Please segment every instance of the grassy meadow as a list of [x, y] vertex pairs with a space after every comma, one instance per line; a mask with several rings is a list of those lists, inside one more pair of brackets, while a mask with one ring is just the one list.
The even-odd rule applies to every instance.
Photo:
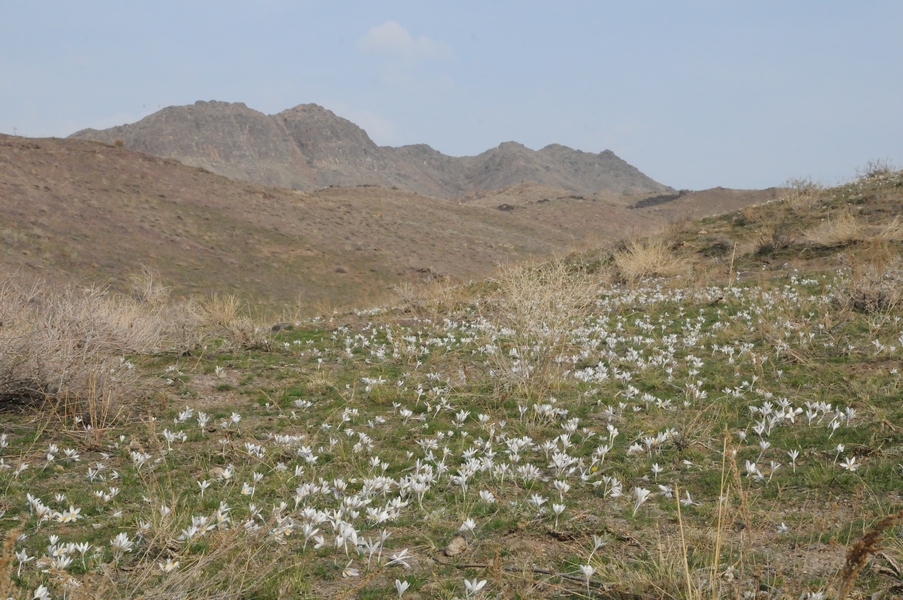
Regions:
[[679, 223], [658, 235], [539, 264], [506, 266], [488, 281], [408, 289], [394, 306], [297, 320], [254, 322], [229, 295], [174, 302], [147, 273], [136, 277], [129, 297], [94, 289], [55, 293], [10, 279], [0, 289], [0, 598], [484, 598], [892, 598], [903, 589], [903, 378], [903, 173], [876, 167], [855, 181], [831, 189], [800, 181], [779, 201], [700, 221]]

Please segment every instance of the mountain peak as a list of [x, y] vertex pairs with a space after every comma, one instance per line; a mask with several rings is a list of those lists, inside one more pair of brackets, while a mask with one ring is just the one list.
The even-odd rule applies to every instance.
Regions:
[[377, 146], [362, 128], [315, 103], [301, 104], [269, 116], [239, 102], [197, 101], [192, 105], [167, 107], [135, 123], [100, 131], [87, 128], [69, 137], [108, 142], [121, 141], [127, 148], [199, 166], [228, 177], [305, 190], [329, 186], [378, 185], [403, 189], [433, 196], [450, 197], [477, 191], [495, 190], [527, 181], [583, 193], [660, 194], [674, 191], [648, 177], [607, 150], [596, 155], [553, 143], [536, 152], [516, 141], [507, 141], [475, 157], [447, 156], [422, 143], [398, 148]]

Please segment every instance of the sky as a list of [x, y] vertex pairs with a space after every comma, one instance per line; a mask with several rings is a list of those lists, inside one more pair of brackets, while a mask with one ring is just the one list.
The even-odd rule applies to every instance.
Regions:
[[764, 188], [805, 177], [830, 185], [850, 179], [870, 161], [881, 160], [903, 168], [903, 3], [898, 0], [860, 2], [821, 0], [734, 2], [717, 1], [436, 1], [145, 0], [3, 0], [0, 4], [0, 132], [35, 137], [64, 137], [83, 128], [104, 128], [135, 121], [162, 108], [208, 100], [240, 102], [270, 115], [303, 103], [317, 103], [362, 126], [378, 145], [425, 143], [451, 156], [475, 155], [506, 141], [517, 141], [535, 150], [554, 142], [592, 153], [609, 149], [657, 181], [679, 189]]

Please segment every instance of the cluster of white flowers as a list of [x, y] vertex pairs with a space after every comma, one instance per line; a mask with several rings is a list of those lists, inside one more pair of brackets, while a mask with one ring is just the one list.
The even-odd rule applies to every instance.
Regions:
[[[825, 279], [793, 279], [778, 289], [708, 287], [689, 291], [658, 286], [601, 289], [591, 311], [562, 335], [521, 336], [509, 323], [498, 323], [471, 308], [454, 319], [338, 328], [328, 333], [321, 348], [311, 342], [287, 344], [284, 350], [317, 369], [346, 367], [358, 374], [338, 404], [320, 412], [321, 398], [295, 397], [279, 410], [279, 429], [254, 436], [256, 414], [232, 411], [228, 417], [215, 416], [186, 405], [150, 447], [120, 439], [97, 459], [51, 444], [38, 459], [98, 484], [93, 507], [52, 509], [30, 493], [23, 501], [36, 525], [97, 525], [134, 507], [119, 506], [123, 471], [133, 482], [191, 455], [193, 444], [205, 442], [209, 423], [219, 421], [219, 465], [196, 479], [198, 499], [230, 496], [212, 512], [179, 515], [149, 498], [144, 511], [130, 516], [137, 525], [122, 531], [96, 553], [118, 561], [145, 547], [157, 528], [175, 522], [186, 554], [158, 561], [161, 577], [190, 560], [190, 546], [213, 530], [235, 527], [263, 534], [276, 545], [298, 538], [301, 551], [328, 551], [348, 559], [343, 575], [357, 577], [361, 568], [408, 567], [416, 558], [405, 549], [386, 549], [392, 526], [404, 517], [423, 518], [433, 513], [435, 499], [451, 496], [459, 506], [519, 512], [519, 516], [558, 525], [573, 518], [575, 497], [581, 491], [602, 499], [606, 509], [636, 516], [658, 503], [679, 502], [686, 508], [717, 501], [685, 486], [683, 474], [700, 470], [690, 460], [672, 460], [687, 441], [683, 426], [700, 405], [746, 404], [744, 422], [734, 435], [749, 481], [768, 486], [788, 456], [791, 465], [777, 476], [794, 476], [798, 466], [821, 458], [852, 474], [862, 465], [856, 455], [842, 456], [844, 444], [801, 454], [799, 447], [777, 447], [792, 432], [819, 428], [830, 437], [857, 424], [856, 408], [819, 399], [795, 400], [772, 393], [762, 381], [766, 364], [779, 376], [782, 357], [835, 343], [829, 333], [819, 329], [815, 308], [830, 300]], [[577, 393], [564, 399], [546, 393], [529, 400], [516, 394], [507, 406], [491, 407], [475, 401], [467, 386], [481, 368], [494, 380], [530, 384], [551, 364]], [[41, 560], [65, 571], [77, 551], [83, 559], [91, 545], [53, 543]], [[461, 515], [459, 534], [476, 538], [488, 518]], [[886, 349], [900, 328], [892, 332], [876, 329], [858, 351], [877, 341]], [[441, 370], [436, 363], [447, 356], [473, 360], [474, 367]], [[757, 343], [727, 335], [735, 327], [762, 332]], [[15, 469], [0, 461], [0, 472], [17, 478], [27, 467], [24, 454]], [[579, 567], [588, 587], [595, 570], [590, 555]], [[487, 581], [466, 580], [466, 595], [480, 595]], [[16, 554], [20, 571], [31, 558], [21, 549]], [[269, 418], [277, 412], [269, 401], [261, 410]], [[399, 599], [410, 584], [395, 580]], [[8, 433], [2, 433], [0, 451], [11, 445]], [[822, 293], [803, 292], [805, 286], [820, 288]], [[721, 373], [716, 387], [711, 373]], [[332, 466], [339, 455], [342, 469]]]

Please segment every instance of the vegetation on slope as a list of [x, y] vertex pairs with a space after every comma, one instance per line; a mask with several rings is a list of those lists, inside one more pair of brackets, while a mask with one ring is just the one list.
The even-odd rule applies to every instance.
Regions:
[[[899, 527], [903, 409], [899, 371], [903, 350], [900, 245], [891, 225], [900, 210], [903, 173], [886, 172], [831, 190], [801, 190], [787, 200], [674, 228], [657, 238], [540, 265], [511, 267], [489, 282], [416, 291], [395, 307], [255, 328], [226, 297], [167, 307], [152, 344], [126, 343], [115, 325], [121, 310], [158, 296], [117, 297], [87, 325], [83, 317], [62, 322], [54, 315], [80, 299], [30, 304], [23, 292], [7, 291], [0, 335], [21, 345], [0, 345], [0, 371], [48, 393], [24, 408], [8, 406], [0, 435], [0, 527], [7, 539], [0, 562], [0, 597], [100, 597], [411, 598], [819, 598], [841, 594], [891, 598], [900, 589], [903, 554]], [[98, 375], [121, 358], [135, 379], [129, 389], [110, 387], [112, 410], [100, 416], [65, 400], [91, 389], [22, 371], [16, 362], [34, 331], [58, 322], [65, 349], [100, 348], [74, 364]], [[856, 222], [856, 236], [820, 237], [811, 232], [842, 218]], [[768, 245], [758, 235], [764, 223], [787, 223], [787, 243]], [[799, 209], [803, 192], [819, 207], [807, 213]]]

